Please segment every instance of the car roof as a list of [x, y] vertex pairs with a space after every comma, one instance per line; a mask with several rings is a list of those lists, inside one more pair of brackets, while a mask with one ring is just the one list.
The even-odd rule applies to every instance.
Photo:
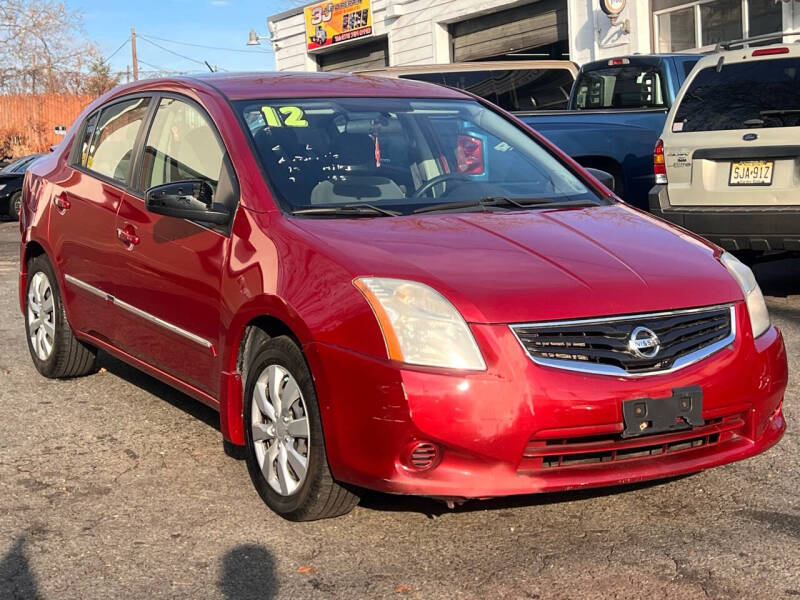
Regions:
[[[796, 57], [800, 56], [800, 44], [794, 43], [778, 43], [764, 46], [747, 47], [715, 52], [704, 56], [696, 65], [697, 73], [700, 69], [718, 65], [720, 60], [723, 59], [723, 65], [726, 63], [738, 63], [753, 60], [766, 60]], [[778, 48], [784, 48], [788, 51], [780, 54], [767, 54], [759, 56], [753, 56], [753, 52], [768, 52], [772, 49]]]
[[466, 98], [466, 95], [458, 91], [427, 83], [347, 73], [273, 72], [205, 74], [179, 79], [178, 80], [201, 82], [211, 85], [232, 100], [271, 98], [344, 97], [391, 97]]
[[242, 72], [238, 73], [212, 73], [142, 80], [118, 86], [92, 103], [90, 110], [111, 100], [130, 94], [199, 89], [220, 93], [230, 100], [285, 98], [383, 97], [472, 99], [458, 90], [429, 83], [364, 75], [344, 73], [282, 72]]
[[396, 77], [402, 75], [432, 73], [496, 70], [551, 69], [565, 69], [576, 75], [578, 71], [577, 66], [570, 61], [562, 60], [520, 60], [516, 61], [480, 61], [465, 63], [448, 63], [396, 66], [359, 71], [360, 74], [369, 75], [392, 76]]

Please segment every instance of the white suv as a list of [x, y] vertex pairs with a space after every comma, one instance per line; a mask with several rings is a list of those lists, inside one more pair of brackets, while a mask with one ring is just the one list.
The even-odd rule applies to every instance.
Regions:
[[655, 148], [654, 161], [657, 185], [650, 191], [650, 208], [653, 213], [706, 237], [728, 250], [760, 253], [779, 250], [800, 251], [800, 44], [781, 44], [717, 52], [701, 59], [685, 82], [668, 116], [662, 136]]

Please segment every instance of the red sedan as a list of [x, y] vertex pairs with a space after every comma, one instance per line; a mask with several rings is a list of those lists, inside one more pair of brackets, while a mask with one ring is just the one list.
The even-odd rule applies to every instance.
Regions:
[[785, 428], [781, 407], [788, 374], [782, 335], [772, 324], [752, 271], [718, 247], [621, 203], [604, 185], [511, 115], [459, 91], [409, 81], [327, 74], [264, 74], [154, 80], [117, 88], [87, 107], [55, 152], [35, 163], [25, 179], [21, 222], [20, 301], [34, 365], [47, 378], [75, 377], [93, 372], [96, 350], [102, 349], [219, 410], [221, 433], [228, 444], [246, 447], [247, 464], [256, 488], [269, 507], [288, 519], [305, 520], [341, 515], [357, 504], [359, 488], [436, 497], [448, 501], [616, 484], [688, 473], [756, 455], [779, 441]]

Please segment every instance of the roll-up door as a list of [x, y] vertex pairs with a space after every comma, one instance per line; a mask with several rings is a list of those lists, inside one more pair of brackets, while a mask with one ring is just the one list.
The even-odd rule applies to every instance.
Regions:
[[454, 62], [460, 62], [484, 59], [558, 43], [568, 40], [568, 17], [566, 0], [541, 0], [524, 5], [455, 23], [450, 26]]
[[383, 68], [389, 65], [388, 54], [388, 41], [385, 37], [380, 39], [347, 47], [331, 52], [318, 55], [318, 63], [321, 71], [338, 71], [345, 72], [358, 71], [377, 68]]

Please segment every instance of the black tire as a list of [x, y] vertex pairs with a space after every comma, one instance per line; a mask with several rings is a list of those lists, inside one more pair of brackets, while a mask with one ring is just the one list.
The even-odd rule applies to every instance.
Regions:
[[[258, 336], [258, 346], [252, 349], [245, 372], [247, 377], [244, 401], [244, 424], [246, 443], [246, 461], [253, 484], [263, 500], [272, 510], [285, 519], [293, 521], [310, 521], [339, 516], [349, 513], [357, 504], [360, 498], [354, 492], [337, 483], [333, 478], [328, 465], [319, 408], [311, 374], [301, 350], [293, 340], [286, 336], [272, 338]], [[252, 417], [255, 387], [260, 376], [270, 365], [277, 365], [289, 373], [297, 383], [305, 405], [310, 434], [307, 469], [304, 480], [291, 495], [281, 495], [273, 489], [259, 466], [252, 429]]]
[[[26, 337], [31, 357], [38, 372], [47, 378], [58, 379], [78, 377], [95, 372], [96, 349], [82, 342], [75, 337], [67, 320], [56, 277], [53, 268], [45, 256], [38, 256], [29, 261], [25, 298], [26, 312], [25, 310]], [[52, 303], [53, 329], [52, 349], [47, 357], [43, 359], [35, 351], [31, 337], [30, 300], [31, 283], [39, 272], [45, 275], [50, 285]]]
[[22, 194], [20, 190], [12, 195], [9, 201], [8, 212], [8, 216], [13, 219], [18, 219], [20, 212], [21, 208]]

